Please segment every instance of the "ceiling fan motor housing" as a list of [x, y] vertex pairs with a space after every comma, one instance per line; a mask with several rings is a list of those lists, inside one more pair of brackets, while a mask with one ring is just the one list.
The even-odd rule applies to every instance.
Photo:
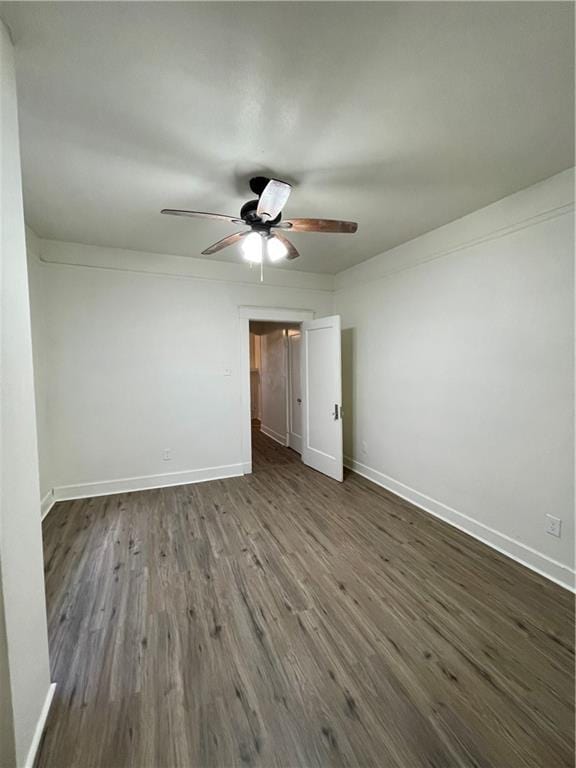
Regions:
[[[259, 200], [251, 200], [243, 205], [240, 211], [240, 218], [241, 218], [256, 231], [269, 231], [271, 227], [277, 224], [281, 219], [281, 213], [274, 219], [265, 222], [256, 214]], [[263, 180], [266, 182], [269, 180], [265, 179]]]

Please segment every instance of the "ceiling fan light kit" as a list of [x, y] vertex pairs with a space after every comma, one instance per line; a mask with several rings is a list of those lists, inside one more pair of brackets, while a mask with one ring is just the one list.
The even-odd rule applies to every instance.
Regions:
[[269, 260], [273, 263], [279, 261], [287, 256], [288, 250], [284, 243], [277, 237], [272, 236], [267, 239], [267, 252]]
[[263, 259], [263, 240], [259, 233], [255, 232], [251, 232], [242, 240], [241, 248], [245, 259], [250, 262], [255, 263], [261, 263]]
[[241, 241], [241, 250], [246, 261], [253, 263], [262, 263], [265, 253], [268, 259], [272, 263], [276, 262], [286, 257], [288, 250], [284, 243], [279, 239], [272, 235], [267, 237], [261, 233], [255, 232], [251, 232]]
[[243, 256], [252, 265], [256, 263], [262, 265], [265, 251], [269, 261], [275, 263], [285, 258], [291, 260], [299, 257], [299, 253], [291, 242], [285, 237], [284, 231], [352, 234], [357, 231], [357, 224], [353, 222], [324, 219], [289, 219], [282, 222], [282, 211], [288, 200], [291, 190], [291, 185], [281, 180], [264, 177], [253, 177], [250, 181], [250, 188], [259, 198], [249, 201], [242, 206], [239, 217], [233, 217], [221, 214], [174, 209], [162, 209], [161, 214], [213, 219], [250, 227], [250, 231], [237, 232], [226, 237], [205, 249], [202, 255], [210, 255], [229, 246], [240, 243]]

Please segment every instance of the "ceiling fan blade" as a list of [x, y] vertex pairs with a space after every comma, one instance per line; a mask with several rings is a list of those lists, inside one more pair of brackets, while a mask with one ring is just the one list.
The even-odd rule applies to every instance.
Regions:
[[283, 234], [279, 232], [275, 232], [274, 237], [278, 238], [284, 245], [287, 249], [286, 260], [292, 260], [301, 256], [295, 247]]
[[230, 235], [218, 241], [202, 251], [202, 255], [210, 255], [227, 247], [235, 244], [250, 233], [250, 230], [245, 232], [238, 232]]
[[285, 182], [274, 179], [271, 179], [266, 186], [260, 196], [257, 209], [257, 215], [265, 221], [270, 221], [276, 218], [285, 206], [291, 191], [291, 186]]
[[290, 225], [289, 229], [294, 232], [310, 232], [333, 233], [347, 233], [352, 234], [356, 232], [358, 227], [357, 222], [342, 221], [340, 220], [297, 218], [285, 220], [280, 223]]
[[246, 224], [243, 220], [238, 218], [220, 214], [204, 212], [184, 210], [174, 209], [162, 209], [160, 214], [165, 214], [177, 216], [182, 216], [211, 219], [224, 221], [236, 224]]

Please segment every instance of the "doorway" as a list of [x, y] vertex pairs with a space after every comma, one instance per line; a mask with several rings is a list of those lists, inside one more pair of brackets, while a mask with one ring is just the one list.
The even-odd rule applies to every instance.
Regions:
[[[341, 325], [339, 315], [314, 319], [314, 312], [299, 310], [240, 307], [240, 345], [242, 444], [243, 473], [252, 473], [252, 437], [253, 423], [258, 436], [266, 436], [269, 445], [275, 444], [294, 458], [299, 453], [304, 464], [338, 481], [343, 479], [342, 416]], [[294, 451], [285, 451], [290, 446]]]
[[[284, 327], [290, 326], [295, 327], [305, 321], [311, 321], [314, 317], [314, 312], [310, 310], [245, 306], [239, 308], [241, 395], [242, 436], [242, 459], [244, 474], [250, 474], [252, 470], [252, 379], [256, 375], [251, 372], [253, 359], [251, 355], [250, 343], [250, 323], [277, 323]], [[262, 353], [260, 341], [260, 349], [252, 354]], [[261, 409], [257, 415], [261, 422]], [[287, 432], [285, 426], [284, 436]]]
[[[300, 323], [287, 323], [264, 321], [249, 321], [250, 339], [250, 396], [252, 443], [252, 462], [254, 467], [255, 437], [259, 433], [282, 447], [291, 449], [300, 455], [302, 443], [302, 408], [300, 342], [301, 336]], [[259, 439], [257, 444], [261, 447], [266, 444], [265, 440]]]

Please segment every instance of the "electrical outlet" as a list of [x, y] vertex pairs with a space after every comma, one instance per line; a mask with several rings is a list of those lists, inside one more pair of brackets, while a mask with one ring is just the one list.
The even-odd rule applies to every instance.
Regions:
[[547, 533], [556, 537], [561, 537], [562, 520], [556, 517], [546, 514], [546, 531]]
[[172, 450], [170, 449], [164, 449], [162, 457], [163, 461], [170, 461], [172, 458]]
[[363, 440], [361, 443], [361, 451], [363, 454], [367, 454], [367, 445], [366, 441]]

